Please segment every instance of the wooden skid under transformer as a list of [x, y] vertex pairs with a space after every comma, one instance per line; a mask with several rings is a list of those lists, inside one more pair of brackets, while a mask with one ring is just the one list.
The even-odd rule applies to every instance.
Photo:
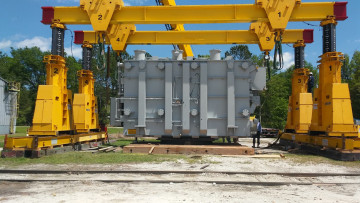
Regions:
[[232, 146], [210, 145], [160, 145], [138, 144], [133, 144], [124, 147], [123, 152], [126, 153], [135, 153], [158, 154], [200, 154], [221, 155], [254, 155], [255, 152], [254, 149], [246, 146]]

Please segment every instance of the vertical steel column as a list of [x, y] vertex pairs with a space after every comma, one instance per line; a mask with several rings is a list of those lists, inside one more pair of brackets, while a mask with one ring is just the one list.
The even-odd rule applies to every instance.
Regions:
[[140, 73], [139, 71], [138, 92], [138, 125], [135, 127], [141, 128], [145, 128], [146, 126], [146, 75], [145, 71], [141, 71]]
[[173, 128], [172, 119], [172, 103], [173, 97], [172, 99], [173, 91], [173, 86], [172, 82], [173, 80], [172, 75], [173, 71], [172, 63], [166, 63], [165, 66], [165, 133], [169, 135], [169, 134], [172, 135], [172, 126]]
[[232, 71], [227, 72], [227, 112], [228, 116], [227, 121], [228, 125], [227, 127], [228, 129], [232, 129], [236, 128], [235, 123], [235, 86], [234, 88], [235, 79], [233, 70], [230, 70]]
[[60, 56], [64, 57], [64, 43], [65, 31], [65, 27], [57, 26], [57, 24], [53, 24], [55, 25], [51, 27], [52, 29], [52, 45], [51, 54], [54, 55]]
[[190, 63], [183, 63], [183, 96], [182, 115], [182, 123], [183, 127], [182, 132], [183, 134], [188, 135], [190, 132]]
[[203, 135], [207, 135], [207, 130], [208, 112], [208, 84], [207, 86], [208, 78], [208, 70], [207, 72], [208, 64], [206, 63], [201, 63], [200, 66], [200, 111], [200, 134]]

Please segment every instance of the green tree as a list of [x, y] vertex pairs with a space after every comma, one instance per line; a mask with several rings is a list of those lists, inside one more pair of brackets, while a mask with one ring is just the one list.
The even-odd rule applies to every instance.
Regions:
[[247, 45], [238, 45], [230, 48], [230, 50], [225, 52], [225, 57], [230, 56], [231, 56], [236, 60], [247, 60], [252, 58], [252, 54], [249, 50]]
[[110, 72], [108, 79], [107, 76], [107, 70], [97, 66], [97, 61], [99, 61], [99, 58], [104, 58], [99, 51], [99, 45], [95, 45], [93, 51], [93, 56], [92, 65], [94, 74], [95, 84], [95, 95], [98, 99], [99, 111], [99, 119], [101, 124], [109, 124], [110, 106], [110, 97], [114, 97], [118, 96], [119, 89], [118, 72], [118, 63], [121, 60], [126, 60], [133, 58], [126, 52], [122, 52], [119, 58], [116, 53], [112, 49], [110, 52], [110, 66], [108, 67]]
[[349, 66], [352, 71], [352, 75], [349, 81], [349, 88], [351, 97], [351, 101], [352, 105], [353, 113], [354, 118], [360, 118], [360, 51], [355, 51], [353, 55]]
[[283, 129], [286, 123], [288, 100], [291, 90], [291, 84], [289, 74], [290, 71], [286, 71], [289, 73], [283, 72], [278, 74], [272, 77], [272, 79], [267, 82], [267, 90], [262, 93], [261, 98], [263, 104], [261, 110], [262, 122], [264, 127], [268, 127], [280, 129]]
[[348, 54], [345, 54], [344, 56], [345, 58], [343, 62], [343, 64], [341, 68], [341, 74], [342, 82], [345, 82], [346, 83], [350, 81], [352, 77], [353, 72], [352, 67], [350, 64], [350, 58]]

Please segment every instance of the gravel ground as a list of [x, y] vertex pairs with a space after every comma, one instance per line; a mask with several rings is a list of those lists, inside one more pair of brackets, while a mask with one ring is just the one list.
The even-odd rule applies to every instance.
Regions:
[[[18, 183], [0, 182], [0, 202], [7, 202], [126, 202], [236, 202], [338, 202], [360, 202], [360, 177], [323, 177], [305, 178], [287, 177], [272, 175], [255, 176], [245, 175], [203, 174], [197, 175], [168, 174], [162, 175], [107, 174], [93, 175], [85, 174], [39, 175], [20, 175], [0, 174], [0, 179], [13, 178], [52, 179], [75, 179], [80, 181], [72, 182], [48, 182]], [[323, 163], [297, 163], [290, 159], [271, 158], [228, 157], [214, 156], [202, 156], [204, 162], [188, 163], [183, 161], [156, 163], [100, 165], [79, 165], [75, 164], [61, 165], [34, 165], [13, 167], [14, 169], [79, 170], [122, 170], [202, 170], [201, 167], [208, 165], [203, 171], [219, 171], [270, 172], [296, 172], [303, 173], [307, 172], [316, 173], [360, 173], [360, 168], [348, 167]], [[197, 183], [153, 184], [144, 182], [138, 183], [104, 183], [93, 181], [97, 179], [120, 180], [132, 179], [143, 180], [159, 179], [164, 180], [211, 180], [284, 182], [304, 182], [323, 183], [303, 186], [299, 185], [273, 186], [227, 185], [220, 185], [208, 183]], [[356, 183], [352, 185], [345, 184], [341, 185], [323, 184], [332, 182], [347, 183]], [[257, 150], [263, 153], [280, 153], [275, 150]], [[272, 140], [263, 140], [263, 146]]]

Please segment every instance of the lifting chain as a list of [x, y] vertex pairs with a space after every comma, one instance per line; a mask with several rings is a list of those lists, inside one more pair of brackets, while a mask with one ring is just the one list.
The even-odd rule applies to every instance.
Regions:
[[265, 51], [264, 54], [264, 64], [267, 68], [268, 78], [269, 81], [271, 78], [271, 74], [270, 59], [270, 53], [267, 51]]
[[97, 68], [98, 70], [102, 70], [106, 69], [106, 65], [105, 48], [105, 43], [106, 45], [105, 39], [105, 35], [103, 32], [100, 36], [100, 32], [98, 35], [98, 50], [99, 50], [97, 58], [98, 58], [97, 63]]
[[[274, 59], [273, 66], [274, 70], [281, 70], [283, 68], [284, 64], [282, 48], [282, 33], [280, 32], [275, 32], [275, 42]], [[279, 58], [279, 67], [277, 64], [277, 58]]]

